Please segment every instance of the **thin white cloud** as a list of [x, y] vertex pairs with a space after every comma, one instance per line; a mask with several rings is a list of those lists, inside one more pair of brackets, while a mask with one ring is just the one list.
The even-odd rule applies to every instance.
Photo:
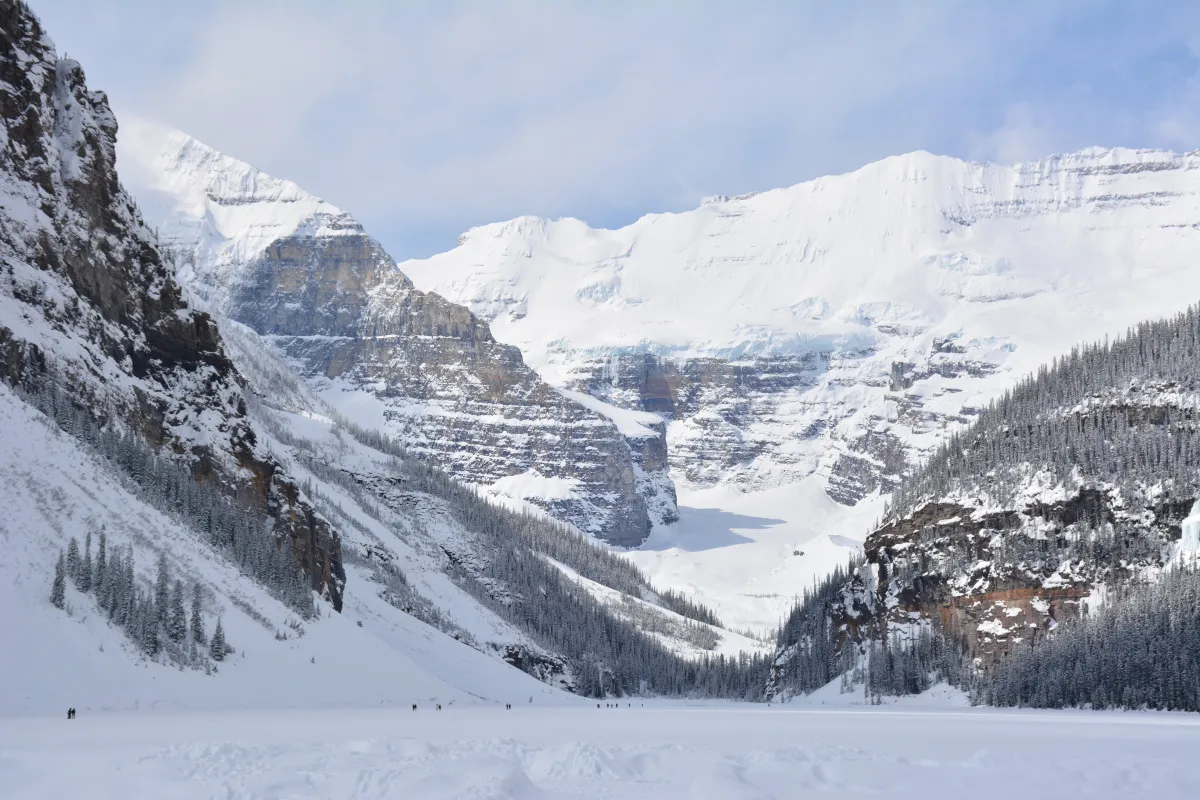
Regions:
[[1002, 125], [988, 134], [971, 136], [970, 158], [977, 161], [1009, 164], [1034, 160], [1050, 155], [1056, 139], [1055, 133], [1047, 123], [1037, 118], [1035, 112], [1028, 103], [1020, 102], [1009, 107]]

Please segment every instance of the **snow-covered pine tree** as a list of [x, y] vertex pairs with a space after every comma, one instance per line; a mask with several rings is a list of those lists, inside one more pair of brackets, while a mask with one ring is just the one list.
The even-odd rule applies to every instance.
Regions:
[[140, 641], [143, 651], [152, 658], [157, 656], [161, 646], [160, 633], [160, 623], [157, 606], [153, 597], [143, 594], [138, 605], [139, 609], [138, 613], [140, 632]]
[[82, 592], [88, 592], [91, 588], [93, 565], [91, 553], [91, 533], [89, 530], [85, 539], [84, 551], [77, 582], [77, 588]]
[[59, 557], [56, 563], [55, 572], [50, 599], [52, 603], [56, 608], [63, 609], [65, 605], [65, 581], [66, 577], [65, 560], [64, 554], [60, 551]]
[[79, 581], [79, 574], [81, 563], [79, 546], [77, 538], [73, 537], [69, 540], [66, 556], [66, 569], [68, 577], [78, 586]]
[[182, 584], [181, 580], [175, 580], [172, 591], [170, 605], [170, 615], [167, 630], [168, 636], [172, 642], [179, 642], [183, 640], [187, 631], [187, 619], [184, 605]]
[[216, 627], [214, 631], [210, 645], [210, 653], [214, 661], [223, 661], [226, 654], [226, 644], [222, 625], [220, 619], [218, 619]]
[[131, 546], [126, 551], [126, 556], [124, 560], [124, 574], [122, 579], [121, 606], [119, 613], [121, 624], [126, 626], [131, 630], [135, 629], [135, 624], [137, 596], [137, 590], [134, 572], [134, 560]]
[[165, 554], [160, 552], [157, 567], [157, 573], [154, 596], [153, 598], [157, 620], [165, 626], [169, 620], [169, 572]]
[[99, 535], [98, 549], [93, 579], [93, 586], [95, 590], [97, 598], [101, 605], [106, 607], [105, 600], [107, 597], [107, 588], [105, 580], [107, 567], [106, 540], [106, 533], [102, 530]]
[[201, 590], [198, 582], [194, 582], [192, 592], [190, 630], [192, 640], [195, 644], [202, 645], [206, 644], [206, 637], [201, 609]]
[[104, 585], [104, 599], [102, 604], [108, 611], [110, 621], [117, 623], [117, 613], [120, 606], [120, 587], [123, 582], [124, 568], [120, 549], [116, 549], [113, 554], [112, 558], [106, 565]]

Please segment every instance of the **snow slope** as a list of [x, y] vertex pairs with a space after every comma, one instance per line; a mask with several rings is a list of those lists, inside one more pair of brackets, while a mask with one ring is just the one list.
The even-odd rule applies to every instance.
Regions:
[[[651, 214], [619, 230], [594, 230], [579, 220], [524, 218], [471, 229], [451, 252], [400, 264], [418, 285], [470, 306], [550, 377], [565, 380], [571, 359], [585, 353], [645, 349], [686, 357], [717, 355], [737, 357], [880, 345], [890, 329], [913, 351], [940, 335], [978, 341], [980, 351], [1015, 345], [1003, 366], [1027, 371], [1076, 340], [1096, 337], [1179, 305], [1161, 291], [1173, 286], [1177, 298], [1196, 295], [1200, 280], [1189, 267], [1200, 236], [1200, 153], [1094, 149], [1015, 166], [981, 165], [919, 152], [888, 158], [849, 174], [826, 177], [791, 187], [733, 198], [712, 198], [692, 212]], [[1118, 304], [1111, 298], [1137, 280], [1139, 292]]]
[[861, 549], [861, 543], [882, 512], [883, 500], [877, 493], [850, 509], [829, 499], [820, 478], [814, 476], [797, 484], [745, 493], [730, 485], [680, 491], [680, 522], [670, 526], [657, 526], [645, 545], [625, 553], [658, 586], [683, 592], [704, 601], [732, 631], [752, 631], [759, 635], [777, 628], [804, 589], [847, 561]]
[[[381, 600], [361, 573], [350, 578], [341, 615], [324, 608], [317, 619], [302, 622], [303, 636], [287, 624], [296, 617], [229, 562], [171, 519], [143, 504], [101, 460], [87, 452], [0, 384], [0, 429], [5, 430], [5, 446], [0, 449], [0, 483], [7, 487], [0, 536], [5, 548], [8, 580], [0, 582], [0, 641], [0, 674], [6, 675], [6, 690], [0, 696], [0, 714], [43, 714], [73, 705], [80, 709], [288, 707], [404, 705], [413, 702], [502, 702], [535, 694], [542, 701], [563, 702], [567, 696], [399, 611]], [[199, 581], [207, 590], [204, 612], [210, 633], [218, 617], [237, 652], [213, 675], [146, 661], [95, 604], [93, 596], [80, 594], [68, 581], [68, 614], [51, 606], [48, 596], [56, 558], [72, 536], [82, 543], [89, 530], [95, 535], [106, 530], [110, 553], [127, 545], [134, 549], [139, 580], [150, 582], [159, 552], [167, 556], [173, 575]]]
[[57, 717], [19, 719], [0, 727], [0, 777], [13, 800], [54, 797], [293, 798], [386, 798], [526, 800], [605, 798], [672, 800], [788, 800], [808, 796], [995, 799], [1012, 797], [1193, 798], [1200, 785], [1200, 766], [1194, 756], [1200, 722], [1192, 716], [1167, 714], [1041, 713], [926, 708], [834, 709], [724, 705], [701, 707], [647, 703], [645, 707], [548, 709], [518, 703], [513, 710], [457, 707], [439, 711], [382, 710], [244, 711], [222, 714], [81, 714], [73, 723]]

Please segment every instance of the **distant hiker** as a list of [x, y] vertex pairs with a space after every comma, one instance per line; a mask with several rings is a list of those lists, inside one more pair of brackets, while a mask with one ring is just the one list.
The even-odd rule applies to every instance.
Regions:
[[412, 704], [412, 710], [415, 711], [417, 710], [417, 704], [413, 703], [415, 704]]
[[442, 708], [441, 704], [436, 704], [436, 710], [438, 711], [442, 710]]
[[68, 709], [67, 714], [67, 718], [68, 720], [72, 719], [73, 711], [73, 709], [69, 708]]

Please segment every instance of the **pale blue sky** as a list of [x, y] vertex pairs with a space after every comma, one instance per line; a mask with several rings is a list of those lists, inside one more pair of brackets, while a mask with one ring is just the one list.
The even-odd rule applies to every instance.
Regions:
[[294, 181], [356, 215], [398, 260], [448, 249], [468, 227], [524, 214], [580, 217], [594, 225], [618, 226], [649, 212], [690, 209], [704, 196], [768, 189], [858, 167], [880, 157], [918, 149], [980, 160], [1010, 162], [1093, 145], [1200, 149], [1200, 2], [877, 2], [407, 3], [393, 2], [204, 2], [31, 0], [60, 49], [83, 63], [92, 87], [107, 90], [118, 115], [135, 115], [173, 125], [236, 157]]

